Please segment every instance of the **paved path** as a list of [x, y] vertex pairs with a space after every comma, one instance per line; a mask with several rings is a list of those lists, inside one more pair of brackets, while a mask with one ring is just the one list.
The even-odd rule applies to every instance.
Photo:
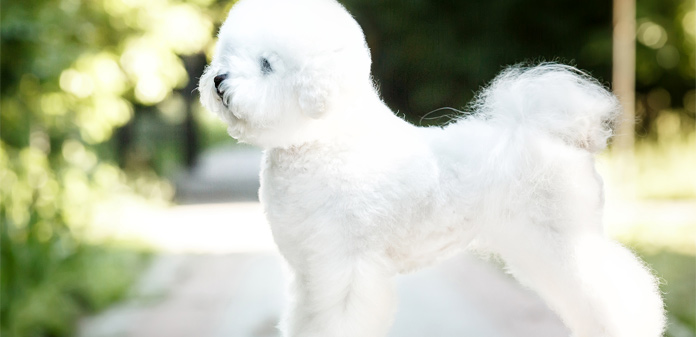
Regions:
[[[97, 316], [83, 320], [79, 337], [263, 337], [280, 336], [275, 327], [284, 304], [284, 275], [281, 258], [275, 253], [213, 255], [167, 254], [157, 257], [129, 300], [115, 306]], [[397, 282], [400, 299], [399, 310], [390, 337], [468, 336], [493, 337], [547, 337], [568, 336], [565, 328], [540, 300], [493, 267], [465, 255], [436, 267], [398, 278]]]
[[[194, 171], [177, 179], [178, 200], [184, 205], [169, 208], [131, 207], [103, 228], [109, 235], [120, 239], [145, 241], [160, 252], [132, 292], [130, 298], [98, 315], [83, 319], [78, 337], [263, 337], [280, 336], [275, 327], [284, 304], [284, 268], [256, 198], [260, 152], [248, 149], [237, 150], [219, 149], [205, 154]], [[558, 319], [536, 296], [520, 286], [493, 264], [486, 263], [467, 255], [461, 255], [437, 266], [397, 278], [400, 301], [399, 309], [390, 337], [448, 337], [453, 336], [490, 337], [564, 337], [569, 334]], [[668, 207], [669, 214], [682, 214], [686, 222], [696, 219], [696, 211], [691, 212], [693, 205], [686, 205], [676, 210]], [[620, 212], [607, 215], [609, 220], [619, 224], [632, 222], [623, 214], [635, 214], [617, 206]]]
[[255, 148], [240, 145], [215, 148], [202, 154], [198, 160], [197, 164], [191, 172], [181, 175], [174, 180], [177, 186], [177, 202], [184, 204], [229, 201], [256, 201], [259, 184], [258, 174], [260, 169], [261, 151]]
[[[82, 322], [79, 337], [262, 337], [279, 336], [275, 327], [284, 304], [285, 275], [282, 260], [277, 252], [258, 202], [232, 202], [228, 203], [186, 205], [169, 208], [149, 208], [133, 211], [119, 219], [118, 231], [111, 234], [122, 239], [137, 239], [147, 242], [160, 251], [127, 300], [94, 317], [85, 318]], [[390, 336], [397, 337], [477, 336], [484, 337], [547, 337], [566, 336], [565, 328], [536, 296], [518, 285], [495, 266], [462, 254], [437, 266], [397, 278], [400, 301], [399, 311]]]

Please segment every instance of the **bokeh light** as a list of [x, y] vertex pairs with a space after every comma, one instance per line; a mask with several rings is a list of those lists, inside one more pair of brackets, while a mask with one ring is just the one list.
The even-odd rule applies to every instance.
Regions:
[[665, 29], [660, 25], [650, 21], [645, 21], [638, 26], [637, 35], [638, 41], [647, 46], [654, 49], [658, 49], [662, 47], [667, 41], [668, 37]]

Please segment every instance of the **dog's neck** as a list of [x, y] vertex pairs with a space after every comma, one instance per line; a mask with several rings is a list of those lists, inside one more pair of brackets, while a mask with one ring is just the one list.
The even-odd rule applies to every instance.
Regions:
[[[277, 147], [278, 150], [296, 153], [301, 150], [321, 146], [333, 146], [347, 147], [351, 144], [374, 139], [379, 135], [383, 135], [383, 126], [401, 122], [380, 98], [376, 91], [372, 90], [359, 95], [354, 96], [352, 100], [335, 105], [320, 118], [312, 121], [310, 125], [297, 137], [298, 141], [283, 147]], [[381, 128], [376, 127], [381, 124]]]

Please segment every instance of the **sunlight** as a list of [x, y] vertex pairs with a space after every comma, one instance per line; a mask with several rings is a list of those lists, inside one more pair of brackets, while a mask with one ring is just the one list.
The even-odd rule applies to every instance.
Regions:
[[152, 75], [149, 75], [140, 77], [135, 88], [135, 94], [138, 101], [148, 105], [159, 103], [165, 98], [170, 91], [160, 77]]
[[67, 106], [64, 94], [56, 92], [57, 93], [51, 93], [41, 96], [41, 109], [46, 113], [50, 115], [56, 116], [63, 115], [67, 112]]
[[137, 100], [144, 104], [149, 105], [157, 104], [166, 98], [168, 93], [174, 89], [185, 85], [188, 81], [187, 74], [180, 59], [170, 50], [163, 49], [156, 47], [162, 43], [152, 38], [142, 37], [128, 42], [120, 61], [125, 71], [136, 83], [135, 92]]
[[209, 18], [203, 16], [200, 12], [190, 5], [178, 5], [168, 9], [163, 13], [159, 24], [155, 25], [156, 29], [154, 34], [162, 37], [171, 48], [176, 52], [182, 54], [189, 54], [201, 50], [211, 40], [213, 25]]
[[233, 203], [190, 205], [166, 207], [139, 202], [135, 199], [115, 199], [101, 204], [95, 213], [94, 225], [87, 234], [87, 238], [94, 242], [102, 242], [106, 240], [114, 240], [143, 243], [159, 251], [177, 253], [212, 253], [216, 254], [262, 252], [276, 251], [276, 247], [259, 203]]
[[89, 76], [78, 71], [74, 69], [68, 69], [63, 71], [60, 77], [59, 83], [61, 88], [65, 91], [71, 93], [80, 98], [84, 98], [90, 96], [93, 92], [94, 88], [94, 84], [92, 80]]

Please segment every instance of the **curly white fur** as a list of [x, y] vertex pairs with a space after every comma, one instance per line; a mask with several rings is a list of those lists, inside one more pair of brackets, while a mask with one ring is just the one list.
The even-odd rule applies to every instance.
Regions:
[[571, 67], [548, 63], [532, 68], [517, 67], [506, 70], [472, 104], [473, 114], [444, 128], [417, 128], [395, 117], [378, 96], [370, 76], [370, 54], [358, 23], [334, 0], [241, 0], [231, 11], [219, 34], [218, 52], [200, 80], [201, 102], [225, 121], [233, 138], [266, 148], [260, 196], [276, 242], [294, 273], [291, 305], [281, 327], [287, 337], [385, 337], [396, 309], [392, 277], [398, 273], [415, 270], [467, 248], [500, 255], [511, 273], [545, 299], [577, 337], [660, 337], [664, 324], [663, 306], [654, 277], [628, 250], [602, 236], [602, 183], [595, 171], [592, 154], [605, 148], [618, 108], [617, 100], [593, 79]]

